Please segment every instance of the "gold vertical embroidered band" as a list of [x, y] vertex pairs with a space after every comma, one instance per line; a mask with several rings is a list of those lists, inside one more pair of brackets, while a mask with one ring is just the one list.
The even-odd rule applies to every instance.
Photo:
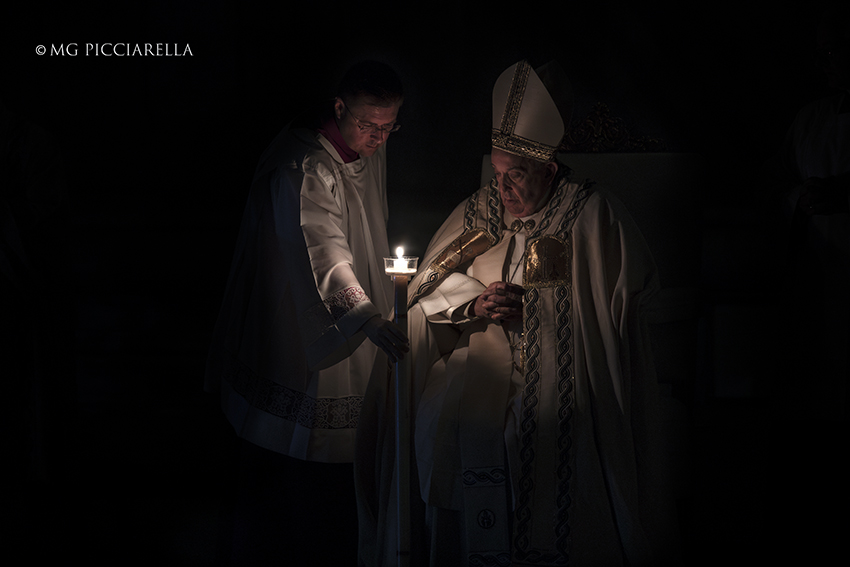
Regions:
[[530, 66], [526, 61], [522, 61], [517, 64], [512, 81], [508, 99], [506, 103], [501, 123], [500, 133], [510, 138], [514, 132], [528, 81]]

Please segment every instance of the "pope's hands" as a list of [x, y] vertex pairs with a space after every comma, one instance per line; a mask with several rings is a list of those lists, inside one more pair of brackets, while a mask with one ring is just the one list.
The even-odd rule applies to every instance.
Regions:
[[479, 317], [485, 317], [497, 321], [512, 321], [522, 318], [522, 300], [524, 293], [523, 287], [505, 282], [494, 282], [489, 285], [476, 300], [473, 307], [474, 314]]
[[376, 315], [367, 321], [362, 328], [370, 340], [387, 354], [390, 362], [394, 363], [403, 358], [405, 353], [409, 352], [409, 340], [402, 330], [392, 322], [384, 319]]

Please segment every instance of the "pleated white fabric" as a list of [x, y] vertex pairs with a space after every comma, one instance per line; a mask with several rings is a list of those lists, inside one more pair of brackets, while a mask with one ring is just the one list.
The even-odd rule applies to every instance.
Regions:
[[284, 130], [261, 157], [246, 206], [223, 304], [214, 334], [207, 375], [207, 389], [220, 391], [224, 411], [239, 436], [262, 447], [300, 459], [328, 462], [351, 462], [360, 409], [377, 350], [359, 329], [373, 315], [390, 316], [392, 284], [383, 271], [383, 257], [389, 256], [386, 232], [387, 210], [384, 147], [371, 157], [362, 157], [346, 165], [326, 138], [309, 129]]

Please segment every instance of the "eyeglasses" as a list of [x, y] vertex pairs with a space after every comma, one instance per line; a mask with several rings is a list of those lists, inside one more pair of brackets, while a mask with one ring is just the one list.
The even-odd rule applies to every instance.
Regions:
[[401, 127], [400, 123], [395, 123], [381, 126], [371, 123], [365, 123], [360, 121], [350, 110], [346, 104], [346, 109], [361, 132], [367, 132], [371, 134], [387, 134], [397, 132]]

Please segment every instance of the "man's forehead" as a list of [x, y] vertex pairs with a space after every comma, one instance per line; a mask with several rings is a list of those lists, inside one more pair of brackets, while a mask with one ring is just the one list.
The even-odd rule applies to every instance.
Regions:
[[495, 168], [497, 163], [503, 166], [504, 170], [527, 170], [526, 163], [520, 156], [506, 152], [504, 152], [494, 148], [491, 154], [491, 165]]
[[400, 108], [403, 102], [403, 98], [390, 101], [386, 100], [382, 100], [370, 95], [360, 95], [350, 99], [349, 99], [347, 104], [351, 107], [362, 107], [396, 109]]

